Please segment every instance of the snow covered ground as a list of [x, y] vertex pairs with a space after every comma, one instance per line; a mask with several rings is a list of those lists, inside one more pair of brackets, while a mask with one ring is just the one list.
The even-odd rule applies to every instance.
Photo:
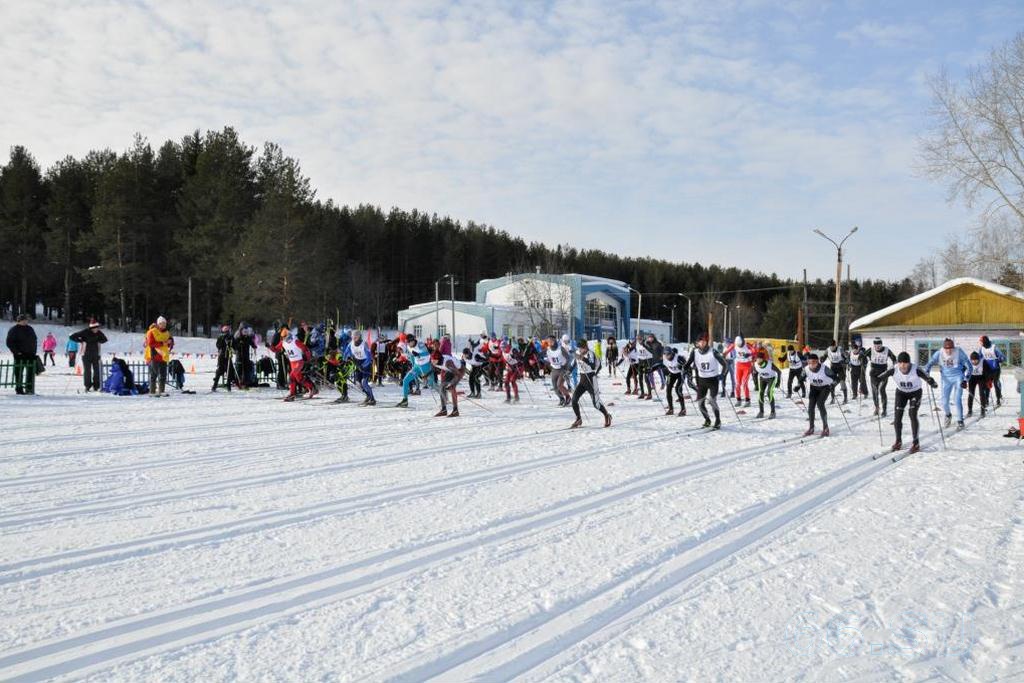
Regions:
[[[81, 381], [62, 366], [43, 374], [35, 398], [0, 389], [0, 681], [48, 679], [197, 681], [248, 680], [557, 681], [1008, 680], [1024, 678], [1024, 487], [1024, 447], [1000, 436], [1015, 419], [1019, 398], [1006, 372], [1004, 408], [941, 445], [931, 414], [924, 414], [924, 452], [897, 463], [869, 458], [881, 448], [868, 405], [854, 405], [847, 416], [855, 434], [832, 412], [833, 438], [802, 441], [803, 411], [782, 397], [778, 421], [737, 423], [727, 406], [722, 433], [697, 432], [698, 417], [664, 417], [656, 404], [623, 397], [617, 380], [601, 380], [616, 423], [602, 430], [591, 408], [585, 430], [565, 431], [571, 417], [536, 383], [511, 407], [486, 391], [482, 407], [463, 401], [459, 420], [434, 419], [432, 398], [417, 397], [410, 412], [383, 407], [397, 400], [396, 388], [386, 388], [376, 409], [314, 401], [283, 405], [274, 390], [208, 394], [209, 362], [200, 359], [188, 385], [201, 393], [160, 399], [76, 394]], [[178, 345], [193, 354], [210, 350], [213, 343], [197, 340]]]

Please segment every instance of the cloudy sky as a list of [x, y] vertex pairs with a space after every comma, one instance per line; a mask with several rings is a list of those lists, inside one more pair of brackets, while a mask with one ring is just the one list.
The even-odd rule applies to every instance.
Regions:
[[185, 2], [36, 1], [0, 3], [0, 148], [26, 144], [43, 165], [99, 147], [126, 148], [137, 130], [156, 144], [192, 131], [233, 125], [251, 145], [272, 139], [300, 160], [322, 199], [419, 209], [495, 225], [525, 238], [639, 255], [749, 267], [790, 276], [829, 277], [835, 252], [810, 229], [839, 233], [860, 225], [848, 248], [855, 276], [902, 277], [923, 252], [970, 223], [964, 209], [946, 204], [944, 188], [915, 174], [916, 137], [928, 127], [928, 77], [944, 65], [957, 75], [1024, 26], [1024, 4], [1017, 2], [810, 0], [535, 1]]

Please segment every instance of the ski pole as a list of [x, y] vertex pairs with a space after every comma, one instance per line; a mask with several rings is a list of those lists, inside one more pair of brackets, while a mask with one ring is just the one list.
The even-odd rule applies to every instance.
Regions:
[[944, 452], [946, 449], [946, 442], [943, 429], [937, 415], [938, 407], [934, 397], [934, 388], [929, 384], [929, 395], [933, 408], [932, 413], [937, 425], [940, 435]]
[[729, 394], [726, 394], [725, 397], [731, 408], [736, 418], [738, 423], [743, 424], [743, 422], [740, 417], [733, 403]]
[[838, 408], [842, 417], [848, 428], [851, 434], [855, 434], [849, 422], [845, 412], [842, 407], [842, 405], [839, 405]]

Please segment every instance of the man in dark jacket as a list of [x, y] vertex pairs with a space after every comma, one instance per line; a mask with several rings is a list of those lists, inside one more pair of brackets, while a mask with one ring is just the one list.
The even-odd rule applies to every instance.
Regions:
[[38, 341], [34, 330], [28, 323], [28, 315], [22, 314], [17, 317], [16, 324], [9, 329], [6, 339], [7, 348], [13, 355], [15, 363], [15, 375], [16, 393], [20, 395], [34, 394], [35, 365]]
[[90, 321], [88, 327], [71, 335], [70, 339], [79, 343], [82, 347], [80, 351], [83, 363], [83, 376], [85, 391], [99, 391], [101, 383], [101, 351], [100, 346], [108, 341], [101, 329], [99, 322], [94, 319]]
[[252, 328], [242, 321], [239, 326], [234, 336], [233, 345], [236, 361], [236, 377], [239, 387], [245, 389], [255, 384], [255, 373], [252, 358], [256, 346]]
[[218, 351], [217, 366], [215, 376], [213, 380], [212, 391], [216, 391], [220, 380], [223, 376], [225, 386], [230, 393], [232, 386], [232, 382], [233, 370], [231, 366], [231, 353], [233, 346], [233, 337], [229, 325], [223, 325], [221, 329], [221, 334], [216, 341], [216, 347]]

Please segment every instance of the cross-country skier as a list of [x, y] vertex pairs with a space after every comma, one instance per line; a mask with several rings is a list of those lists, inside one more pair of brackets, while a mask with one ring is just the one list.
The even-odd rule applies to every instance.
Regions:
[[937, 387], [937, 382], [923, 370], [911, 362], [910, 354], [902, 351], [898, 356], [896, 366], [883, 373], [886, 380], [892, 376], [896, 388], [894, 403], [895, 430], [896, 440], [892, 447], [892, 451], [902, 450], [902, 426], [903, 414], [905, 410], [909, 413], [912, 433], [912, 445], [908, 452], [913, 453], [919, 452], [919, 426], [918, 413], [923, 395], [922, 382], [926, 382], [933, 388]]
[[670, 415], [674, 414], [673, 395], [677, 396], [680, 408], [679, 416], [686, 416], [686, 409], [683, 397], [683, 377], [680, 356], [675, 348], [668, 346], [663, 350], [663, 364], [668, 374], [668, 378], [665, 390], [668, 403], [668, 407], [665, 414]]
[[991, 341], [988, 336], [983, 336], [979, 339], [981, 346], [978, 351], [981, 356], [986, 368], [986, 376], [990, 389], [994, 388], [996, 396], [996, 407], [1001, 406], [1002, 393], [1001, 388], [1001, 364], [1005, 363], [1006, 359], [1004, 355]]
[[279, 354], [283, 353], [290, 363], [289, 384], [289, 394], [282, 400], [287, 401], [294, 401], [296, 397], [298, 386], [302, 386], [307, 392], [307, 399], [312, 398], [319, 392], [313, 383], [303, 375], [303, 368], [306, 361], [310, 360], [311, 354], [305, 345], [297, 339], [287, 327], [282, 327], [280, 331], [279, 342], [270, 349]]
[[849, 361], [850, 379], [852, 399], [855, 400], [868, 397], [868, 393], [866, 377], [869, 360], [869, 356], [866, 350], [856, 341], [852, 341], [849, 356]]
[[969, 357], [971, 368], [971, 373], [968, 383], [968, 409], [967, 416], [972, 416], [975, 398], [975, 391], [978, 390], [980, 401], [980, 414], [983, 419], [985, 417], [989, 401], [990, 390], [985, 375], [985, 366], [979, 352], [972, 352]]
[[826, 403], [833, 390], [835, 377], [831, 370], [822, 364], [817, 354], [811, 353], [807, 359], [807, 363], [801, 372], [809, 387], [807, 397], [807, 405], [809, 426], [804, 436], [812, 436], [815, 432], [815, 410], [820, 413], [823, 428], [820, 437], [826, 437], [830, 435], [828, 424]]
[[842, 387], [843, 401], [844, 406], [848, 401], [848, 394], [845, 381], [846, 377], [847, 357], [845, 350], [840, 348], [836, 340], [832, 340], [831, 344], [826, 351], [827, 358], [829, 367], [835, 379], [835, 383], [832, 385], [831, 394], [831, 404], [836, 405], [836, 397], [835, 392], [838, 387]]
[[480, 379], [484, 372], [488, 362], [487, 340], [486, 334], [482, 334], [479, 341], [469, 340], [469, 345], [470, 355], [466, 360], [466, 364], [469, 368], [468, 385], [469, 383], [469, 393], [467, 397], [481, 399], [481, 394], [482, 388]]
[[751, 375], [755, 350], [753, 346], [746, 341], [743, 336], [739, 334], [734, 340], [724, 351], [723, 356], [727, 358], [733, 357], [735, 397], [738, 405], [741, 400], [745, 400], [745, 406], [749, 407], [751, 404], [749, 382]]
[[758, 418], [763, 418], [766, 398], [769, 402], [770, 410], [769, 419], [776, 419], [776, 407], [774, 397], [774, 391], [781, 382], [781, 370], [771, 362], [767, 352], [759, 351], [753, 366], [753, 373], [759, 404]]
[[564, 407], [571, 404], [571, 395], [566, 386], [565, 375], [568, 371], [569, 357], [554, 335], [550, 335], [544, 361], [550, 369], [551, 384], [559, 398], [559, 406]]
[[[459, 417], [457, 394], [457, 386], [464, 373], [464, 360], [469, 356], [470, 352], [468, 348], [464, 350], [462, 355], [455, 355], [452, 350], [452, 343], [450, 338], [446, 336], [440, 343], [441, 362], [436, 367], [440, 374], [439, 380], [440, 384], [439, 390], [441, 403], [441, 407], [434, 417]], [[450, 392], [452, 403], [452, 410], [449, 414], [447, 404], [447, 396]]]
[[653, 355], [651, 351], [639, 337], [634, 344], [637, 361], [636, 372], [636, 381], [639, 388], [638, 400], [650, 400], [653, 395], [650, 376], [650, 366]]
[[600, 365], [594, 354], [590, 349], [586, 339], [578, 339], [575, 355], [576, 366], [578, 370], [578, 381], [574, 389], [571, 400], [571, 405], [576, 417], [570, 428], [578, 428], [582, 426], [582, 419], [579, 400], [584, 393], [589, 393], [595, 408], [601, 412], [604, 417], [604, 427], [610, 427], [613, 419], [601, 400], [597, 382], [597, 375], [600, 369]]
[[624, 345], [622, 360], [626, 362], [627, 368], [625, 380], [626, 388], [626, 395], [638, 394], [640, 390], [639, 373], [639, 358], [635, 342], [631, 340]]
[[887, 376], [883, 377], [890, 367], [890, 363], [895, 364], [897, 359], [894, 353], [883, 345], [881, 338], [876, 337], [873, 341], [869, 359], [870, 363], [869, 376], [875, 416], [879, 416], [879, 410], [881, 406], [881, 417], [887, 417]]
[[785, 355], [778, 360], [782, 361], [786, 361], [788, 365], [787, 390], [786, 394], [787, 398], [791, 398], [793, 391], [793, 385], [796, 381], [798, 393], [802, 396], [806, 396], [806, 388], [804, 384], [801, 371], [804, 365], [804, 356], [791, 345], [788, 345], [787, 351]]
[[950, 403], [951, 397], [955, 402], [957, 413], [957, 431], [963, 430], [964, 426], [962, 398], [963, 391], [968, 385], [968, 381], [971, 375], [971, 368], [969, 358], [963, 350], [955, 346], [952, 339], [946, 338], [943, 342], [943, 347], [933, 353], [924, 370], [927, 375], [935, 365], [939, 365], [942, 382], [942, 404], [945, 414], [945, 426], [950, 427], [952, 418]]
[[[683, 367], [684, 374], [690, 377], [690, 372], [694, 373], [696, 380], [690, 380], [696, 391], [696, 399], [698, 407], [705, 420], [703, 427], [710, 427], [715, 430], [721, 429], [720, 411], [717, 402], [718, 388], [728, 370], [724, 356], [717, 350], [710, 346], [708, 335], [704, 334], [699, 337], [696, 343]], [[715, 418], [713, 426], [706, 406], [710, 401]]]
[[352, 361], [355, 365], [355, 380], [359, 385], [365, 396], [360, 406], [374, 406], [376, 403], [370, 382], [372, 378], [373, 366], [373, 354], [369, 346], [363, 339], [361, 331], [355, 330], [352, 335], [352, 339], [344, 349], [342, 355], [344, 360]]
[[647, 387], [647, 400], [651, 400], [654, 389], [654, 377], [656, 373], [659, 375], [659, 381], [664, 388], [663, 345], [657, 340], [654, 334], [648, 334], [643, 346], [648, 352], [650, 356], [645, 374], [645, 379]]
[[507, 340], [501, 345], [503, 365], [505, 369], [504, 374], [504, 383], [506, 395], [506, 403], [513, 401], [519, 403], [518, 380], [523, 376], [523, 370], [522, 355], [519, 349], [514, 347]]
[[405, 345], [406, 350], [413, 364], [403, 380], [403, 397], [396, 407], [408, 408], [408, 398], [412, 385], [417, 382], [425, 381], [429, 387], [434, 388], [434, 374], [430, 350], [413, 335], [407, 335]]

